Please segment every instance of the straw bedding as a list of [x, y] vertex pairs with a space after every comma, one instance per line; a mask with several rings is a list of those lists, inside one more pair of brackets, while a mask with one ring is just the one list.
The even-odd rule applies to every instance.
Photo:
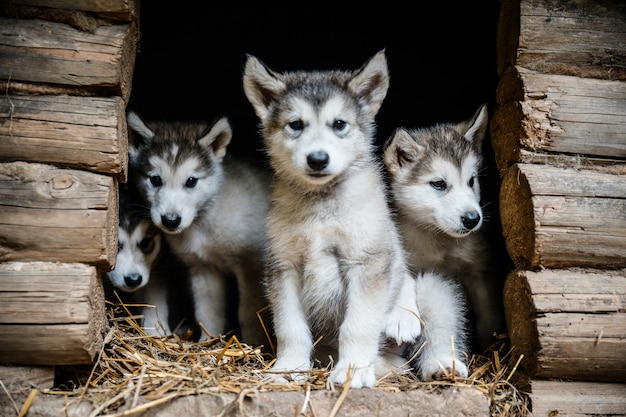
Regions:
[[[109, 302], [107, 310], [110, 326], [103, 349], [92, 367], [76, 367], [65, 369], [65, 380], [44, 394], [67, 395], [70, 399], [66, 405], [70, 410], [74, 402], [90, 401], [94, 409], [91, 416], [120, 416], [133, 415], [178, 397], [202, 394], [234, 393], [240, 395], [264, 391], [305, 391], [329, 389], [348, 392], [341, 387], [335, 387], [328, 378], [329, 372], [323, 368], [313, 369], [307, 382], [284, 384], [268, 382], [262, 375], [273, 365], [272, 347], [250, 346], [240, 342], [234, 335], [224, 335], [199, 343], [185, 340], [177, 336], [153, 337], [146, 335], [137, 323], [137, 317], [132, 315], [127, 304]], [[394, 373], [381, 378], [373, 389], [389, 391], [426, 390], [440, 390], [450, 386], [471, 386], [483, 392], [491, 401], [490, 416], [503, 416], [522, 417], [528, 414], [528, 400], [513, 384], [521, 357], [514, 357], [514, 350], [507, 347], [507, 339], [502, 335], [502, 341], [493, 346], [485, 355], [473, 355], [468, 361], [470, 376], [466, 379], [453, 378], [443, 381], [421, 382], [410, 372]]]

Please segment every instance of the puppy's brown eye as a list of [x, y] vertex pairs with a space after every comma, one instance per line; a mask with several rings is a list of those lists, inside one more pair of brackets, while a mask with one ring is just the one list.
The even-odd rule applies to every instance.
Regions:
[[149, 254], [153, 251], [155, 246], [154, 239], [150, 237], [146, 237], [140, 241], [139, 245], [138, 245], [141, 251], [145, 254]]
[[475, 183], [475, 177], [472, 177], [468, 182], [468, 186], [471, 188], [473, 188]]
[[436, 180], [438, 181], [431, 181], [430, 184], [433, 188], [439, 191], [443, 191], [447, 189], [447, 185], [445, 181], [441, 180]]

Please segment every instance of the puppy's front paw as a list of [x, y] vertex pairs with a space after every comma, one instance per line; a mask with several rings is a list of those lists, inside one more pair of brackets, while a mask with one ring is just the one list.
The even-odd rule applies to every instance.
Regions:
[[418, 315], [417, 311], [408, 310], [401, 307], [396, 307], [388, 314], [386, 325], [383, 332], [386, 337], [395, 340], [398, 345], [402, 344], [404, 342], [414, 342], [421, 334], [422, 328], [420, 319]]
[[362, 367], [353, 367], [345, 362], [340, 360], [330, 374], [330, 377], [333, 382], [339, 384], [345, 384], [349, 379], [350, 388], [368, 388], [374, 386], [376, 382], [375, 368], [374, 365], [370, 365]]
[[463, 362], [451, 357], [439, 357], [438, 359], [432, 360], [427, 363], [421, 363], [420, 366], [422, 380], [429, 381], [459, 378], [467, 378], [468, 374], [468, 370], [466, 365]]
[[280, 359], [270, 368], [270, 372], [266, 373], [265, 376], [278, 383], [301, 382], [305, 381], [309, 375], [305, 371], [311, 370], [309, 361], [297, 360]]

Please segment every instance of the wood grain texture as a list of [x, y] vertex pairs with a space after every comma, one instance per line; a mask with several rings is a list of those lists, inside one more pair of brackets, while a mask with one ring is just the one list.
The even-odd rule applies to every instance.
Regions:
[[516, 266], [520, 268], [584, 266], [583, 267], [613, 268], [626, 266], [626, 176], [609, 174], [590, 170], [579, 170], [532, 164], [517, 164], [508, 170], [502, 181], [500, 208], [503, 233], [508, 251]]
[[584, 78], [609, 79], [626, 81], [626, 4], [621, 0], [585, 1], [519, 0], [504, 0], [502, 4], [498, 27], [497, 50], [498, 57], [497, 62], [498, 72], [502, 73], [508, 66], [515, 65], [543, 73], [569, 75]]
[[524, 355], [523, 364], [530, 376], [544, 378], [567, 378], [592, 381], [626, 381], [626, 269], [616, 270], [605, 270], [572, 268], [559, 270], [544, 270], [536, 272], [519, 270], [510, 274], [505, 284], [504, 299], [506, 317], [511, 343], [517, 351]]
[[499, 171], [503, 173], [511, 165], [519, 162], [532, 163], [541, 155], [551, 155], [555, 161], [562, 155], [577, 155], [576, 164], [590, 166], [597, 165], [598, 159], [605, 159], [609, 163], [623, 162], [626, 157], [626, 82], [579, 78], [570, 76], [541, 74], [518, 67], [510, 67], [501, 77], [496, 95], [498, 106], [493, 115], [490, 126], [491, 139]]
[[4, 0], [9, 3], [23, 5], [41, 7], [62, 9], [75, 10], [103, 13], [125, 13], [129, 14], [137, 8], [136, 0]]
[[609, 416], [615, 417], [626, 416], [626, 384], [618, 383], [586, 382], [570, 381], [533, 380], [531, 384], [531, 391], [529, 395], [531, 400], [533, 417], [554, 417], [558, 416], [577, 417], [586, 417]]
[[134, 23], [114, 24], [100, 26], [92, 33], [76, 29], [67, 24], [37, 19], [10, 19], [0, 16], [0, 79], [34, 84], [41, 83], [78, 88], [81, 93], [85, 93], [84, 87], [89, 87], [94, 95], [119, 95], [126, 101], [130, 96], [138, 36], [138, 29]]
[[118, 182], [114, 178], [85, 171], [62, 169], [47, 165], [15, 162], [0, 164], [0, 261], [44, 261], [77, 262], [95, 265], [109, 271], [115, 263], [117, 252], [118, 204]]
[[122, 182], [127, 181], [128, 157], [128, 137], [125, 114], [125, 104], [120, 97], [83, 97], [63, 95], [36, 95], [32, 96], [14, 95], [5, 95], [0, 97], [0, 160], [15, 161], [38, 162], [114, 175]]
[[89, 265], [42, 262], [0, 262], [0, 362], [13, 364], [28, 365], [90, 364], [102, 348], [108, 325], [105, 312], [104, 292], [99, 272], [95, 267]]

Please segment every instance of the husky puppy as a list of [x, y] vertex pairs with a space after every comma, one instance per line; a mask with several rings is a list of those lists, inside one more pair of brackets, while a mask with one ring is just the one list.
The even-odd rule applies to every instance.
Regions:
[[193, 311], [184, 307], [189, 304], [186, 282], [186, 268], [170, 251], [159, 229], [151, 222], [147, 208], [133, 185], [129, 183], [120, 185], [119, 196], [118, 250], [115, 268], [103, 274], [109, 294], [117, 290], [123, 301], [141, 304], [138, 313], [142, 315], [141, 326], [149, 336], [165, 336], [175, 331], [181, 336], [187, 336], [187, 330], [198, 332], [193, 326]]
[[491, 272], [487, 243], [481, 229], [484, 219], [481, 203], [479, 176], [482, 164], [481, 146], [488, 124], [487, 106], [483, 104], [471, 118], [459, 123], [443, 123], [430, 127], [411, 130], [399, 127], [383, 146], [383, 160], [388, 172], [393, 203], [409, 260], [410, 267], [415, 271], [434, 270], [461, 283], [467, 295], [470, 309], [475, 317], [475, 347], [481, 351], [487, 348], [494, 342], [493, 333], [503, 328], [503, 315], [497, 277]]
[[[262, 283], [266, 242], [265, 224], [269, 205], [269, 173], [226, 155], [226, 149], [232, 138], [232, 131], [228, 119], [223, 117], [211, 124], [173, 122], [145, 122], [137, 113], [130, 111], [127, 117], [128, 125], [136, 134], [129, 147], [130, 165], [137, 172], [136, 183], [150, 209], [151, 220], [165, 233], [166, 240], [189, 269], [191, 286], [195, 304], [195, 317], [213, 337], [228, 330], [228, 292], [232, 278], [236, 279], [238, 294], [238, 318], [242, 341], [249, 343], [262, 343], [267, 339], [255, 312], [266, 306]], [[203, 334], [199, 340], [205, 340], [209, 335]]]
[[355, 71], [301, 71], [281, 73], [270, 70], [256, 57], [249, 55], [245, 65], [243, 80], [245, 93], [261, 122], [261, 132], [274, 174], [271, 206], [268, 219], [269, 257], [266, 283], [277, 341], [277, 359], [271, 371], [284, 372], [294, 379], [304, 379], [303, 371], [310, 369], [314, 340], [322, 336], [321, 343], [338, 348], [338, 360], [331, 372], [332, 381], [343, 384], [349, 381], [352, 388], [371, 387], [376, 383], [376, 371], [382, 341], [387, 337], [399, 344], [417, 338], [421, 331], [414, 291], [415, 283], [406, 266], [401, 240], [389, 210], [382, 174], [382, 165], [374, 158], [373, 143], [375, 128], [374, 119], [387, 93], [389, 80], [385, 51], [381, 51]]

